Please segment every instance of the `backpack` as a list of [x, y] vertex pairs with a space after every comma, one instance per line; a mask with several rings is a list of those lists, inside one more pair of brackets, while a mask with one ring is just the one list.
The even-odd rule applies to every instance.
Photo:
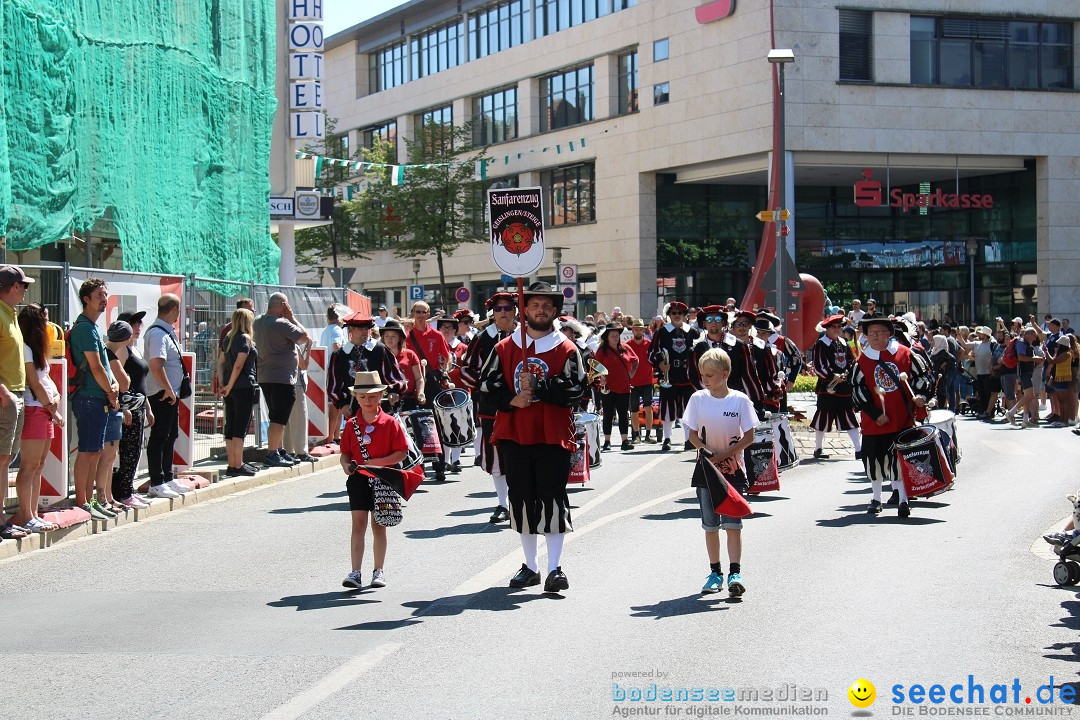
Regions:
[[85, 371], [81, 365], [76, 364], [74, 357], [71, 350], [71, 328], [64, 333], [65, 347], [65, 357], [67, 361], [67, 372], [68, 392], [69, 396], [75, 392], [82, 383], [82, 376]]
[[1016, 369], [1018, 362], [1015, 345], [1018, 339], [1014, 338], [1008, 341], [1001, 360], [1001, 364], [1006, 368], [1011, 369]]

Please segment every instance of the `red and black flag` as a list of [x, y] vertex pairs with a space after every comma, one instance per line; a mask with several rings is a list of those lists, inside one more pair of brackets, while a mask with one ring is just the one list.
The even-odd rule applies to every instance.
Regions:
[[360, 466], [356, 469], [358, 474], [381, 480], [388, 485], [405, 500], [409, 500], [415, 491], [424, 480], [424, 470], [422, 464], [406, 470], [391, 467], [371, 466]]
[[[707, 488], [713, 503], [715, 512], [720, 515], [735, 518], [747, 517], [752, 514], [752, 510], [745, 499], [729, 480], [709, 459], [713, 453], [703, 448], [699, 453], [694, 472], [694, 486], [702, 484]], [[736, 471], [739, 476], [743, 474], [741, 468]], [[742, 480], [745, 484], [745, 475]]]

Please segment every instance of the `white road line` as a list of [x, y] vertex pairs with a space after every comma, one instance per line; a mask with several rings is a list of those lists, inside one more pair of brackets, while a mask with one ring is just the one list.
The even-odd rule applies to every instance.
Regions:
[[373, 668], [384, 659], [402, 647], [400, 643], [386, 643], [376, 647], [361, 655], [355, 656], [306, 690], [295, 696], [290, 700], [264, 716], [261, 720], [295, 720], [347, 685], [361, 675]]

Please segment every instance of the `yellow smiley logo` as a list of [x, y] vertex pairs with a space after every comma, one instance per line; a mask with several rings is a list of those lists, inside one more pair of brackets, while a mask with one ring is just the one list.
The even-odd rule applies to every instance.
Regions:
[[876, 698], [876, 690], [873, 684], [866, 679], [860, 678], [848, 688], [848, 697], [853, 706], [860, 708], [866, 708], [873, 704]]

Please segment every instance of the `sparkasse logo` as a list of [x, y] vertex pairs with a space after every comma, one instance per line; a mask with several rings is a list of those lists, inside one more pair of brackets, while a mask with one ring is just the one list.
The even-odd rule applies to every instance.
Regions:
[[[932, 192], [906, 193], [900, 188], [893, 188], [889, 194], [889, 206], [900, 208], [906, 213], [914, 208], [993, 209], [993, 196], [989, 194], [967, 193], [947, 193], [938, 188]], [[863, 171], [863, 180], [857, 181], [854, 186], [854, 203], [861, 207], [879, 207], [883, 205], [883, 192], [881, 183], [873, 179], [873, 172], [868, 168]]]
[[731, 16], [735, 8], [735, 0], [713, 0], [695, 8], [695, 16], [699, 24], [707, 24]]

